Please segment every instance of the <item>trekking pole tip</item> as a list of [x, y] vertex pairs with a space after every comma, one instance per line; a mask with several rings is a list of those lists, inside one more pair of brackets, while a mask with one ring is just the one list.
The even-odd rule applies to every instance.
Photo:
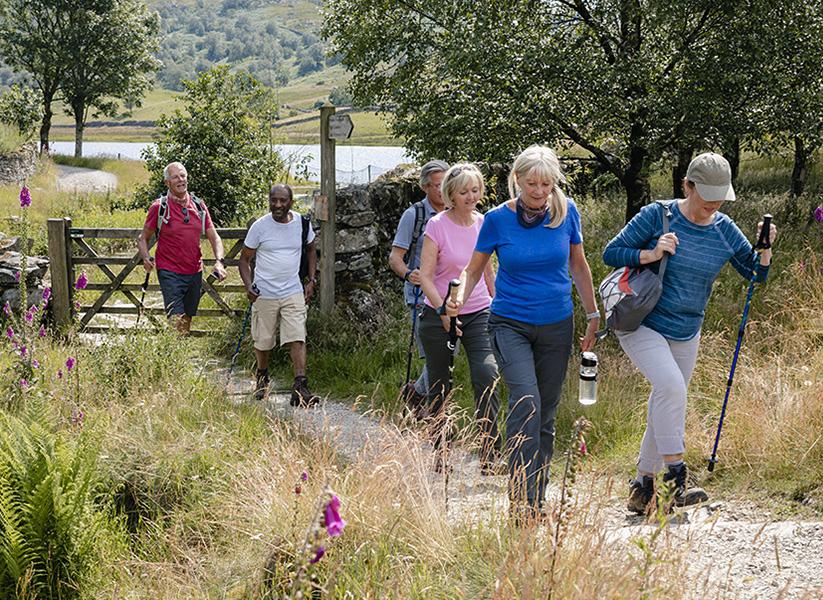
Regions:
[[715, 464], [717, 463], [717, 459], [715, 457], [711, 457], [708, 461], [708, 463], [707, 468], [709, 472], [713, 472], [714, 470]]

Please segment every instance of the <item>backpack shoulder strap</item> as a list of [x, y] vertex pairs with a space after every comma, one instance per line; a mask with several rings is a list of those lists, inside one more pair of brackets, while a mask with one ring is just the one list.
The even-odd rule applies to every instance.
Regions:
[[167, 194], [164, 194], [159, 197], [160, 205], [158, 211], [156, 228], [156, 232], [157, 236], [159, 236], [163, 223], [168, 223], [169, 219], [169, 211], [168, 198]]
[[301, 215], [302, 234], [301, 238], [303, 251], [308, 244], [308, 232], [310, 225], [310, 218], [306, 215]]
[[201, 224], [201, 236], [205, 236], [205, 218], [206, 210], [205, 205], [202, 200], [201, 200], [193, 194], [189, 194], [195, 204]]
[[415, 217], [411, 243], [404, 256], [404, 261], [408, 267], [415, 256], [416, 247], [419, 239], [422, 233], [423, 228], [425, 224], [425, 207], [422, 200], [412, 205], [415, 210]]
[[[669, 218], [672, 216], [671, 207], [676, 200], [656, 201], [656, 203], [661, 207], [662, 215], [662, 228], [663, 234], [669, 233]], [[669, 255], [665, 253], [663, 257], [660, 261], [660, 265], [658, 271], [658, 277], [662, 280], [665, 272]]]

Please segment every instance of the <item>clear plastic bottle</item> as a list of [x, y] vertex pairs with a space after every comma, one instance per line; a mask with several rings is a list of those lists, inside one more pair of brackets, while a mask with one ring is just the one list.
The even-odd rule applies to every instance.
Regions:
[[592, 352], [583, 352], [581, 355], [581, 362], [579, 380], [579, 402], [584, 405], [592, 405], [596, 403], [597, 397], [597, 373], [598, 357]]

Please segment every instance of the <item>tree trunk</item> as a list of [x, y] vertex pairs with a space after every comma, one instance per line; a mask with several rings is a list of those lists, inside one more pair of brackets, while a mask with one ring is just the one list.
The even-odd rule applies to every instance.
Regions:
[[730, 164], [732, 175], [732, 183], [735, 184], [739, 172], [740, 158], [740, 137], [735, 137], [728, 141], [724, 149], [723, 154]]
[[810, 154], [803, 139], [799, 136], [794, 136], [794, 164], [791, 179], [791, 186], [790, 193], [792, 198], [796, 199], [803, 193], [808, 170], [808, 161]]
[[647, 163], [648, 153], [644, 147], [633, 146], [630, 151], [629, 165], [621, 178], [621, 183], [625, 189], [627, 198], [626, 213], [626, 223], [639, 212], [641, 208], [649, 202], [651, 194], [648, 178], [648, 167]]
[[75, 158], [82, 158], [83, 137], [84, 127], [84, 108], [75, 106], [72, 110], [73, 110], [75, 118], [75, 145], [74, 154]]
[[51, 123], [53, 113], [51, 109], [51, 105], [53, 98], [53, 94], [48, 94], [44, 93], [43, 100], [43, 106], [44, 110], [39, 134], [40, 138], [40, 153], [46, 155], [49, 153], [49, 139]]
[[687, 169], [692, 157], [693, 151], [692, 147], [680, 148], [677, 152], [677, 159], [675, 164], [672, 169], [672, 199], [684, 198], [683, 181], [686, 175]]

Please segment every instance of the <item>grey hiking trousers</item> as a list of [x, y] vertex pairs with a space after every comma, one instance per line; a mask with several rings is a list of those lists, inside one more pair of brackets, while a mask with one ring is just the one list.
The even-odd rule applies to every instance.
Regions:
[[[475, 418], [480, 432], [481, 450], [481, 461], [494, 460], [500, 453], [501, 442], [498, 429], [499, 397], [496, 384], [498, 370], [487, 333], [489, 309], [459, 316], [461, 335], [458, 343], [465, 351], [468, 361], [475, 400]], [[426, 306], [421, 314], [419, 334], [421, 343], [424, 347], [430, 384], [428, 399], [431, 414], [436, 420], [444, 408], [444, 390], [448, 386], [449, 370], [448, 332], [444, 329], [441, 319], [432, 308]], [[440, 446], [440, 436], [435, 433], [435, 445]]]
[[492, 314], [489, 319], [489, 334], [498, 365], [509, 390], [506, 447], [510, 468], [509, 497], [513, 504], [527, 504], [535, 508], [542, 506], [547, 485], [555, 435], [555, 419], [571, 350], [574, 330], [572, 317], [557, 323], [537, 326]]

